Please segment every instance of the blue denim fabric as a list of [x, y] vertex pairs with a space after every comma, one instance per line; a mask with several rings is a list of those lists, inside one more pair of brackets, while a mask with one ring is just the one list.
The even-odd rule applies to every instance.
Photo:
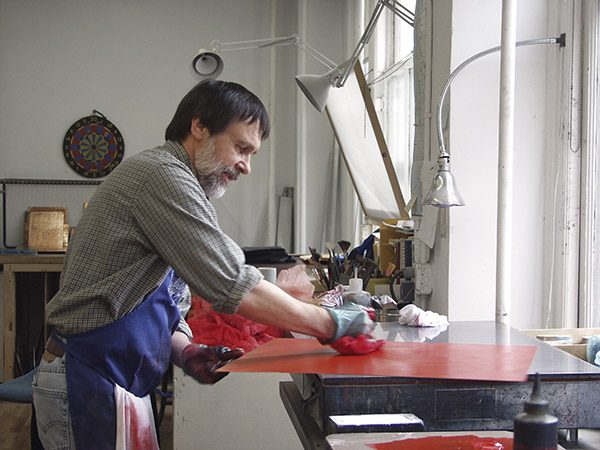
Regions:
[[58, 357], [45, 352], [33, 380], [33, 400], [36, 413], [38, 432], [43, 447], [47, 450], [54, 450], [75, 449], [74, 438], [69, 413], [65, 360], [66, 356]]

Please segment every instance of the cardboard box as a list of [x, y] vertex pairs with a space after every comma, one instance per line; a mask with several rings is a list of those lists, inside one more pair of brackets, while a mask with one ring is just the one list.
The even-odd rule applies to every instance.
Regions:
[[384, 275], [390, 265], [393, 265], [396, 271], [404, 268], [403, 253], [403, 249], [396, 246], [402, 246], [403, 241], [412, 237], [412, 233], [408, 232], [397, 225], [399, 219], [385, 219], [381, 224], [380, 230], [379, 249], [379, 269]]
[[[600, 328], [556, 328], [554, 329], [525, 329], [520, 331], [528, 335], [543, 341], [572, 355], [587, 362], [587, 339], [593, 335], [600, 335]], [[566, 342], [565, 337], [570, 337], [572, 342]]]

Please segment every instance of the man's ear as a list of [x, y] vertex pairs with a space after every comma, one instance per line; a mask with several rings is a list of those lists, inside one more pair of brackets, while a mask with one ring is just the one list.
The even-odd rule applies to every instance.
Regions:
[[210, 133], [207, 127], [204, 126], [198, 118], [192, 119], [190, 132], [194, 138], [200, 141], [204, 141], [210, 137]]

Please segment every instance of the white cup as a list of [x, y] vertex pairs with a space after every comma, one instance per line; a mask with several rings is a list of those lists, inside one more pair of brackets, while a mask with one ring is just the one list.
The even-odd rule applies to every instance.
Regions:
[[259, 267], [258, 269], [262, 274], [264, 276], [265, 280], [270, 282], [274, 284], [276, 283], [277, 271], [277, 269], [273, 267]]

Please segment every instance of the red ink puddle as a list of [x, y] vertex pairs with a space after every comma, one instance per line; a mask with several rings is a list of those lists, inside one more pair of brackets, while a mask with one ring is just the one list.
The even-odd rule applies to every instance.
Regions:
[[386, 443], [368, 444], [369, 447], [378, 450], [481, 450], [513, 450], [513, 438], [498, 438], [480, 437], [473, 435], [462, 435], [460, 436], [436, 436], [398, 440]]

